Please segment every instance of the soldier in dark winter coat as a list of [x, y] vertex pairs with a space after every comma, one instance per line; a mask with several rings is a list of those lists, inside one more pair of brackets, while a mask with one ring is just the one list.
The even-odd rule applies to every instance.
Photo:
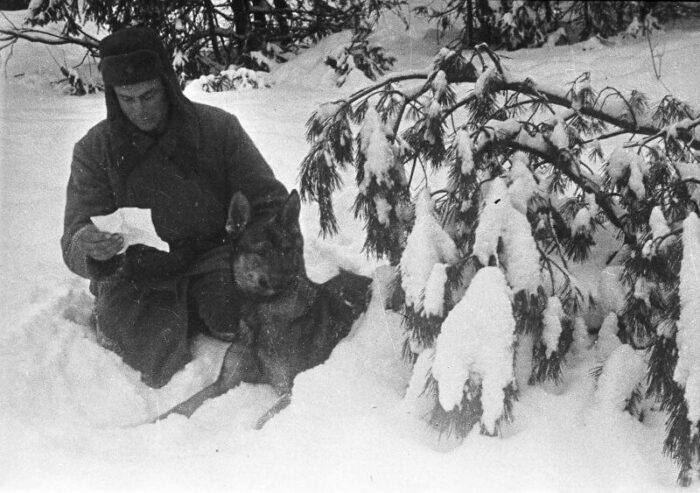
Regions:
[[[227, 340], [237, 340], [239, 333], [239, 304], [235, 298], [226, 250], [222, 245], [229, 198], [237, 191], [243, 191], [253, 205], [253, 224], [275, 212], [288, 195], [236, 118], [223, 110], [191, 102], [182, 94], [165, 48], [156, 33], [146, 28], [129, 28], [106, 37], [100, 44], [101, 63], [108, 117], [90, 130], [75, 146], [67, 192], [64, 228], [61, 244], [66, 265], [75, 273], [91, 280], [91, 290], [96, 296], [95, 310], [98, 335], [103, 343], [120, 354], [126, 363], [141, 372], [143, 381], [156, 388], [165, 384], [190, 358], [188, 337], [201, 328]], [[122, 207], [150, 208], [156, 233], [171, 246], [169, 253], [141, 245], [132, 245], [122, 255], [123, 237], [98, 230], [90, 220], [94, 216], [109, 214]]]

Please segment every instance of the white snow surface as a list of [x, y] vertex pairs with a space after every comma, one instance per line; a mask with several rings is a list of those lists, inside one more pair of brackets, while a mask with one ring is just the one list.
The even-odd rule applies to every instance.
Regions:
[[512, 313], [510, 291], [502, 271], [497, 267], [484, 267], [477, 272], [464, 296], [450, 312], [443, 323], [435, 348], [435, 358], [432, 368], [432, 373], [438, 383], [438, 396], [441, 407], [449, 411], [461, 405], [465, 384], [469, 379], [477, 384], [481, 381], [483, 414], [480, 420], [486, 429], [493, 433], [496, 422], [504, 413], [504, 388], [514, 381], [513, 368], [513, 351], [515, 323]]
[[700, 220], [695, 213], [690, 213], [683, 223], [683, 255], [681, 267], [679, 295], [681, 303], [681, 309], [676, 340], [678, 347], [678, 360], [673, 379], [684, 388], [685, 399], [688, 406], [688, 420], [692, 423], [697, 423], [700, 419], [700, 300], [698, 296], [700, 289]]
[[[520, 387], [512, 424], [504, 426], [502, 439], [471, 434], [461, 445], [437, 434], [423, 423], [426, 408], [414, 404], [430, 362], [429, 352], [422, 353], [411, 387], [412, 371], [400, 356], [404, 337], [400, 316], [385, 311], [377, 299], [326, 363], [297, 377], [291, 405], [257, 432], [251, 425], [277, 398], [268, 385], [244, 385], [204, 405], [190, 420], [176, 415], [158, 424], [141, 424], [213, 380], [226, 345], [204, 338], [195, 341], [195, 359], [162, 390], [148, 389], [116, 355], [99, 347], [87, 324], [93, 301], [85, 283], [65, 268], [58, 248], [72, 145], [106, 114], [102, 95], [66, 97], [54, 59], [77, 65], [83, 53], [68, 46], [38, 47], [22, 42], [15, 44], [12, 57], [1, 51], [0, 107], [0, 302], [3, 312], [0, 325], [0, 490], [80, 491], [113, 490], [164, 491], [329, 491], [628, 492], [697, 491], [697, 487], [683, 490], [675, 486], [677, 469], [663, 453], [664, 414], [652, 411], [643, 423], [622, 412], [601, 413], [595, 401], [596, 387], [589, 370], [600, 364], [577, 320], [577, 351], [558, 384]], [[298, 166], [307, 150], [303, 125], [319, 104], [345, 97], [368, 82], [355, 71], [339, 89], [333, 71], [322, 62], [328, 52], [351, 38], [348, 32], [327, 37], [272, 73], [273, 88], [225, 93], [200, 93], [191, 97], [236, 113], [282, 182], [296, 188]], [[646, 40], [616, 39], [614, 48], [595, 43], [508, 52], [507, 67], [550, 87], [562, 88], [582, 72], [589, 71], [594, 89], [614, 85], [626, 94], [635, 87], [656, 101], [669, 92], [654, 76]], [[333, 197], [341, 229], [336, 237], [320, 239], [315, 204], [302, 205], [306, 266], [312, 279], [322, 282], [343, 267], [372, 276], [379, 265], [362, 254], [363, 228], [350, 213], [357, 188], [350, 172], [344, 175], [345, 188]], [[700, 55], [700, 30], [688, 20], [653, 36], [664, 46], [663, 83], [677, 97], [697, 107], [700, 100], [700, 75], [687, 64]], [[435, 29], [412, 16], [412, 27], [406, 31], [396, 17], [388, 16], [373, 39], [398, 58], [396, 70], [426, 69], [439, 49]], [[620, 309], [618, 272], [579, 271], [576, 276], [601, 282], [598, 296], [613, 311]], [[25, 13], [7, 14], [20, 25]], [[377, 280], [377, 296], [387, 287]], [[95, 68], [92, 63], [79, 69], [86, 73]]]

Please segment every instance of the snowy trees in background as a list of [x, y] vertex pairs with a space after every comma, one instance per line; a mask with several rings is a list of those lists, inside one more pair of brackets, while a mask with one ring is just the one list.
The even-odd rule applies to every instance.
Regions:
[[[7, 48], [20, 39], [49, 44], [72, 44], [84, 47], [89, 55], [95, 57], [99, 40], [90, 25], [95, 24], [99, 31], [110, 32], [131, 25], [148, 26], [158, 31], [172, 55], [173, 65], [183, 81], [211, 75], [218, 79], [207, 84], [208, 89], [235, 87], [222, 72], [242, 68], [267, 72], [272, 64], [285, 61], [290, 55], [332, 33], [350, 29], [353, 34], [348, 46], [339, 46], [327, 54], [325, 62], [337, 75], [337, 84], [341, 87], [352, 70], [357, 70], [373, 81], [393, 67], [394, 59], [383, 47], [369, 40], [379, 17], [390, 12], [401, 17], [408, 28], [408, 17], [413, 12], [435, 21], [441, 33], [453, 28], [461, 31], [453, 43], [472, 47], [484, 41], [493, 47], [513, 50], [526, 47], [573, 42], [593, 36], [607, 36], [620, 32], [635, 36], [658, 28], [660, 22], [696, 11], [685, 2], [486, 0], [445, 0], [426, 3], [415, 0], [328, 0], [309, 2], [302, 0], [187, 0], [158, 1], [93, 0], [27, 0], [27, 21], [21, 26], [6, 22], [0, 28], [0, 50]], [[73, 86], [77, 95], [88, 91], [86, 81], [81, 79]], [[61, 67], [63, 71], [74, 72], [77, 67]]]
[[659, 27], [659, 23], [686, 13], [693, 8], [680, 2], [602, 1], [579, 0], [573, 1], [505, 0], [445, 0], [441, 2], [430, 2], [415, 8], [417, 13], [435, 21], [440, 32], [456, 29], [460, 31], [459, 42], [465, 46], [474, 46], [480, 43], [485, 43], [494, 48], [514, 50], [526, 47], [536, 47], [545, 44], [555, 45], [581, 41], [593, 36], [607, 37], [622, 32], [634, 36]]
[[[366, 222], [366, 253], [386, 258], [399, 272], [407, 339], [405, 350], [420, 371], [412, 381], [412, 395], [420, 381], [433, 401], [429, 421], [440, 429], [464, 438], [476, 424], [483, 433], [497, 434], [517, 395], [516, 371], [524, 366], [529, 375], [520, 385], [559, 379], [564, 364], [591, 350], [601, 365], [599, 399], [605, 408], [633, 410], [639, 398], [654, 399], [669, 418], [665, 449], [680, 465], [679, 483], [689, 484], [699, 463], [700, 373], [700, 305], [695, 299], [700, 291], [700, 228], [697, 217], [700, 181], [698, 112], [670, 95], [655, 104], [638, 91], [623, 93], [612, 87], [595, 88], [584, 73], [562, 88], [541, 84], [530, 74], [513, 74], [487, 46], [479, 45], [473, 51], [442, 49], [428, 70], [393, 74], [341, 100], [325, 104], [309, 119], [307, 133], [311, 148], [301, 167], [301, 194], [319, 203], [322, 230], [326, 235], [337, 231], [332, 194], [342, 186], [342, 171], [354, 167], [357, 187], [355, 215]], [[594, 272], [599, 279], [597, 289], [585, 286], [575, 273]], [[625, 372], [634, 372], [634, 378], [619, 378]]]
[[151, 27], [159, 33], [172, 55], [174, 67], [183, 80], [196, 79], [202, 75], [219, 76], [222, 71], [244, 68], [255, 70], [269, 70], [270, 61], [281, 62], [292, 53], [332, 33], [347, 29], [354, 31], [352, 43], [346, 49], [349, 59], [337, 62], [336, 70], [349, 72], [351, 63], [369, 77], [380, 75], [392, 65], [393, 59], [380, 47], [370, 45], [367, 39], [373, 23], [382, 13], [392, 11], [400, 14], [406, 0], [335, 0], [307, 2], [300, 0], [179, 0], [163, 1], [141, 0], [87, 0], [79, 2], [71, 0], [31, 0], [28, 4], [26, 21], [23, 26], [0, 25], [0, 49], [7, 48], [19, 39], [49, 44], [73, 44], [84, 47], [91, 56], [96, 56], [99, 41], [92, 29], [85, 28], [91, 23], [107, 33], [129, 26], [137, 25]]

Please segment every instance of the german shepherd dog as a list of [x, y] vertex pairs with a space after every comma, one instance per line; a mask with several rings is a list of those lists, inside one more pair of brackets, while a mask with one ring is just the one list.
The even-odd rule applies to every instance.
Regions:
[[250, 204], [243, 194], [237, 193], [231, 199], [226, 227], [228, 243], [231, 247], [231, 265], [237, 293], [243, 302], [241, 326], [246, 333], [247, 342], [233, 342], [224, 357], [220, 374], [216, 381], [187, 400], [158, 417], [156, 421], [174, 413], [189, 416], [208, 399], [221, 395], [242, 382], [271, 384], [281, 396], [277, 403], [258, 421], [256, 427], [260, 428], [274, 415], [289, 404], [294, 376], [325, 361], [337, 343], [347, 335], [353, 323], [367, 307], [371, 279], [344, 271], [319, 286], [307, 278], [303, 256], [303, 239], [299, 225], [300, 199], [297, 191], [292, 191], [277, 215], [253, 227], [248, 227], [251, 213]]

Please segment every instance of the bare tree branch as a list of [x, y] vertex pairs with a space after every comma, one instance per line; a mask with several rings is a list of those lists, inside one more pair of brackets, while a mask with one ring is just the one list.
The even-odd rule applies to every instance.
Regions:
[[31, 42], [35, 42], [50, 45], [63, 45], [72, 44], [80, 46], [90, 50], [96, 50], [99, 45], [98, 41], [94, 38], [78, 37], [66, 34], [60, 34], [33, 28], [0, 28], [0, 41], [4, 42], [8, 42], [14, 39], [23, 39]]

